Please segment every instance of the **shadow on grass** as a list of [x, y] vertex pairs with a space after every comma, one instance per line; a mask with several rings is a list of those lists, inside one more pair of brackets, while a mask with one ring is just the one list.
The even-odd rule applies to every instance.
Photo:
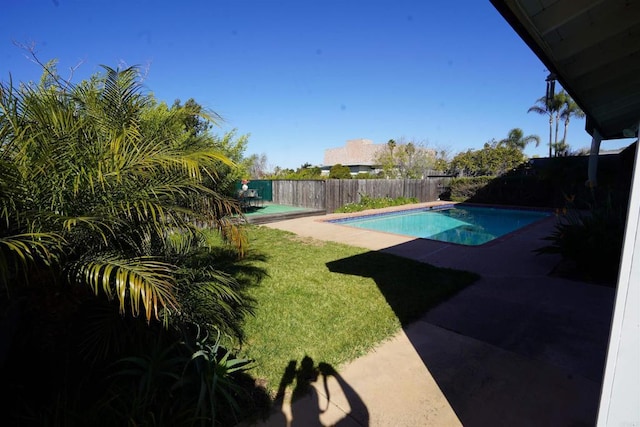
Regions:
[[401, 257], [385, 253], [373, 251], [327, 263], [329, 270], [333, 272], [372, 278], [404, 327], [418, 318], [428, 310], [447, 299], [479, 278], [477, 274], [469, 272], [436, 267]]

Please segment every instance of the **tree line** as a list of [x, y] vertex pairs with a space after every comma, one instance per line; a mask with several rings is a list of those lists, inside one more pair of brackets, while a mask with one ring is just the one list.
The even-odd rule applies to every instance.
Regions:
[[[266, 154], [250, 157], [247, 161], [250, 176], [266, 179], [357, 179], [421, 178], [432, 172], [445, 174], [467, 176], [500, 175], [516, 167], [526, 160], [524, 153], [525, 148], [532, 143], [537, 147], [541, 142], [539, 135], [524, 135], [522, 128], [512, 128], [505, 138], [499, 140], [493, 139], [484, 143], [481, 149], [469, 149], [452, 157], [448, 149], [431, 149], [422, 143], [401, 139], [390, 139], [377, 153], [373, 160], [378, 169], [374, 172], [362, 172], [354, 175], [347, 165], [337, 164], [332, 166], [327, 175], [323, 175], [320, 167], [306, 163], [295, 169], [277, 167], [272, 171], [267, 171]], [[549, 117], [549, 157], [569, 154], [569, 145], [566, 139], [571, 118], [584, 118], [584, 113], [566, 91], [562, 90], [549, 98], [545, 95], [526, 111]], [[559, 130], [561, 122], [563, 126], [562, 138], [559, 140]]]

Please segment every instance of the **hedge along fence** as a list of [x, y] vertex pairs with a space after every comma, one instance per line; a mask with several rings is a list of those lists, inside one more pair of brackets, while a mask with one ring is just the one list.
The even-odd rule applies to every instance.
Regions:
[[[588, 172], [588, 156], [572, 156], [570, 157], [544, 158], [533, 159], [517, 168], [501, 176], [488, 176], [453, 178], [450, 183], [450, 199], [454, 201], [466, 201], [476, 203], [537, 207], [564, 207], [568, 197], [575, 198], [580, 208], [587, 209], [594, 195], [593, 190], [585, 185]], [[619, 154], [607, 154], [599, 156], [598, 173], [598, 189], [625, 203], [628, 198], [630, 178], [633, 164], [629, 157], [634, 153], [634, 145]]]
[[393, 198], [403, 197], [408, 198], [416, 198], [421, 202], [436, 201], [444, 190], [451, 178], [447, 177], [431, 177], [424, 179], [395, 179], [391, 180], [377, 179], [350, 179], [342, 180], [338, 179], [320, 180], [273, 180], [273, 203], [323, 210], [329, 213], [348, 203], [359, 203], [362, 195], [374, 198], [388, 197]]
[[465, 201], [473, 197], [477, 193], [491, 182], [496, 177], [492, 176], [480, 176], [476, 177], [465, 177], [455, 178], [451, 180], [449, 185], [450, 191], [450, 200], [459, 202]]

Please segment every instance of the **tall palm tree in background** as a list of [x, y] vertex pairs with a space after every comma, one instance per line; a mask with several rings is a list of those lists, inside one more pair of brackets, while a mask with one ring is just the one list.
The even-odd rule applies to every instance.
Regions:
[[393, 160], [394, 150], [397, 145], [396, 141], [393, 139], [389, 139], [388, 143], [387, 141], [387, 146], [389, 150], [390, 156]]
[[560, 118], [564, 120], [564, 130], [562, 142], [565, 147], [568, 147], [567, 140], [567, 132], [571, 117], [581, 118], [585, 118], [585, 114], [570, 96], [567, 95], [564, 100], [560, 113]]
[[504, 145], [523, 151], [528, 144], [534, 142], [537, 148], [540, 142], [540, 137], [537, 135], [530, 135], [524, 136], [523, 130], [519, 128], [514, 128], [509, 131], [507, 138], [504, 139], [498, 142], [499, 145]]
[[549, 100], [544, 96], [538, 99], [535, 104], [528, 109], [527, 112], [533, 112], [541, 115], [545, 115], [549, 117], [549, 158], [553, 155], [552, 151], [554, 146], [553, 133], [553, 126], [555, 122], [555, 143], [557, 146], [558, 138], [560, 112], [567, 96], [566, 92], [563, 90], [555, 95]]

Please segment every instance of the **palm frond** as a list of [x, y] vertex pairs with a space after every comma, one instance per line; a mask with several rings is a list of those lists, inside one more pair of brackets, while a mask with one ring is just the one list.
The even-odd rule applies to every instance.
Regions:
[[233, 276], [210, 265], [197, 264], [192, 265], [188, 263], [179, 270], [179, 298], [185, 308], [182, 314], [183, 321], [212, 326], [241, 340], [243, 339], [242, 323], [246, 316], [254, 314], [253, 303], [242, 291], [242, 284]]
[[57, 252], [61, 250], [64, 240], [62, 236], [54, 233], [27, 233], [0, 237], [0, 245], [5, 249], [13, 252], [23, 262], [32, 262], [39, 260], [48, 264], [58, 256]]
[[90, 286], [97, 296], [101, 291], [110, 299], [118, 299], [121, 314], [126, 313], [126, 303], [129, 302], [131, 313], [137, 317], [143, 308], [148, 322], [152, 315], [158, 320], [160, 310], [177, 311], [178, 305], [174, 292], [175, 284], [174, 274], [175, 266], [150, 257], [127, 258], [118, 253], [84, 257], [70, 266], [68, 276], [71, 282], [83, 282]]
[[73, 232], [78, 227], [82, 227], [92, 232], [93, 235], [99, 237], [106, 245], [111, 238], [115, 238], [118, 225], [123, 223], [116, 218], [107, 220], [103, 217], [99, 216], [76, 216], [74, 217], [68, 217], [60, 218], [63, 222], [63, 229], [68, 232]]
[[550, 115], [551, 113], [550, 111], [543, 107], [537, 106], [532, 106], [526, 111], [529, 112], [533, 112], [542, 115]]
[[138, 69], [134, 66], [121, 70], [116, 70], [103, 64], [106, 74], [102, 82], [102, 89], [100, 93], [100, 104], [104, 110], [104, 114], [99, 117], [101, 121], [111, 129], [117, 129], [118, 126], [127, 125], [135, 118], [146, 101], [141, 92], [142, 86], [138, 79]]
[[22, 234], [7, 235], [0, 237], [0, 278], [7, 289], [8, 289], [10, 278], [13, 273], [22, 271], [25, 276], [25, 280], [28, 280], [27, 272], [29, 268], [39, 263], [49, 267], [60, 259], [64, 242], [64, 240], [61, 236], [54, 233], [28, 233]]
[[202, 235], [194, 230], [194, 232], [185, 232], [185, 230], [181, 230], [175, 229], [166, 234], [164, 241], [165, 244], [166, 256], [170, 258], [182, 258], [191, 254], [197, 249], [205, 245], [205, 241]]

